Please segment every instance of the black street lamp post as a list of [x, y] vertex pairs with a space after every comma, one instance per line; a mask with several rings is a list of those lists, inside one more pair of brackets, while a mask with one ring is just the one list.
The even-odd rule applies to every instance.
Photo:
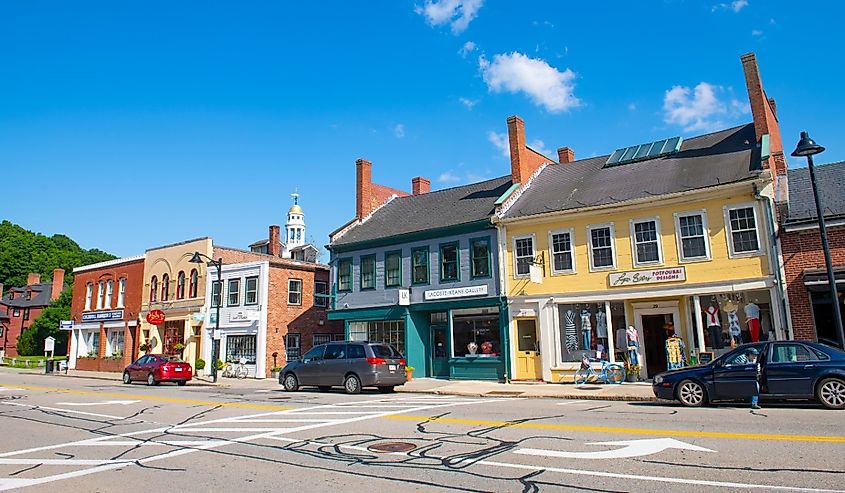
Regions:
[[796, 148], [790, 155], [797, 157], [806, 157], [808, 162], [808, 169], [815, 202], [819, 227], [826, 267], [835, 327], [838, 344], [845, 349], [845, 336], [839, 304], [835, 277], [824, 217], [824, 208], [819, 195], [814, 170], [813, 155], [823, 152], [825, 148], [817, 144], [809, 137], [808, 133], [803, 131]]
[[189, 262], [200, 264], [204, 263], [203, 258], [208, 260], [207, 265], [211, 265], [216, 266], [218, 286], [218, 292], [215, 300], [212, 286], [212, 299], [216, 306], [215, 326], [212, 335], [212, 353], [210, 362], [212, 382], [216, 383], [217, 379], [217, 362], [219, 359], [219, 332], [220, 310], [222, 302], [222, 258], [215, 260], [199, 252], [195, 252]]

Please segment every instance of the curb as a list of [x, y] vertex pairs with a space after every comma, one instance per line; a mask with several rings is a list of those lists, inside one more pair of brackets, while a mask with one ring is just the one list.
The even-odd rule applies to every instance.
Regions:
[[645, 396], [618, 395], [580, 395], [536, 394], [524, 393], [517, 395], [492, 395], [488, 392], [484, 393], [468, 391], [442, 390], [435, 389], [427, 390], [404, 390], [397, 387], [396, 392], [442, 395], [450, 395], [467, 397], [508, 398], [532, 398], [555, 399], [578, 400], [607, 401], [634, 402], [662, 402], [655, 397]]
[[[71, 375], [55, 372], [57, 373], [48, 374], [41, 372], [28, 372], [22, 371], [21, 374], [38, 376], [66, 378], [89, 379], [114, 382], [115, 383], [122, 383], [121, 379], [108, 377], [97, 375]], [[193, 379], [187, 383], [187, 386], [200, 387], [224, 387], [220, 384], [215, 384], [207, 382], [197, 382]]]

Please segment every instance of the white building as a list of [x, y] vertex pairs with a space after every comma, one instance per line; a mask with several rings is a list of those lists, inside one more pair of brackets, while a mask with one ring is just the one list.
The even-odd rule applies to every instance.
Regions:
[[306, 242], [306, 227], [303, 210], [298, 203], [299, 193], [293, 193], [294, 204], [289, 209], [286, 220], [284, 237], [280, 237], [279, 225], [270, 226], [269, 237], [265, 240], [261, 240], [250, 245], [250, 251], [257, 253], [262, 253], [304, 262], [316, 263], [318, 259], [319, 249], [314, 245]]
[[[219, 339], [220, 347], [220, 360], [237, 366], [241, 358], [245, 360], [249, 377], [264, 378], [266, 373], [267, 323], [267, 315], [269, 280], [269, 262], [249, 262], [236, 264], [222, 265], [222, 282], [218, 282], [217, 274], [213, 268], [208, 271], [204, 310], [206, 315], [204, 326], [202, 348], [203, 358], [207, 363], [203, 373], [209, 376], [212, 363], [212, 339]], [[219, 328], [215, 330], [218, 310], [217, 300], [221, 302], [219, 309], [220, 316]]]

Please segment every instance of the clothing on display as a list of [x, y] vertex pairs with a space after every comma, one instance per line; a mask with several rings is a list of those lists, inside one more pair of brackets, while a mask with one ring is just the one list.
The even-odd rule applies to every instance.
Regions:
[[581, 313], [581, 329], [582, 337], [583, 349], [588, 349], [591, 347], [591, 343], [592, 327], [590, 319], [591, 315], [589, 310], [584, 309]]
[[618, 328], [615, 333], [614, 346], [617, 352], [621, 352], [627, 350], [627, 343], [626, 328]]
[[749, 330], [750, 336], [752, 342], [759, 342], [760, 338], [760, 308], [752, 302], [745, 305], [744, 309]]
[[638, 349], [637, 332], [633, 326], [629, 326], [626, 331], [626, 335], [628, 351], [628, 360], [631, 365], [639, 365]]
[[607, 338], [608, 335], [607, 330], [607, 317], [605, 311], [598, 311], [596, 314], [596, 330], [597, 338]]
[[564, 326], [565, 330], [565, 343], [568, 351], [576, 351], [578, 348], [578, 344], [575, 320], [576, 315], [574, 311], [568, 309], [565, 313], [565, 322]]
[[677, 336], [672, 336], [666, 340], [667, 369], [669, 370], [681, 368], [687, 366], [685, 344], [681, 338]]
[[715, 305], [711, 305], [704, 309], [706, 317], [710, 347], [716, 349], [722, 349], [723, 347], [722, 330], [719, 315], [719, 310]]
[[732, 346], [737, 345], [742, 343], [741, 336], [741, 328], [739, 320], [736, 311], [728, 311], [729, 332], [731, 337], [731, 342]]

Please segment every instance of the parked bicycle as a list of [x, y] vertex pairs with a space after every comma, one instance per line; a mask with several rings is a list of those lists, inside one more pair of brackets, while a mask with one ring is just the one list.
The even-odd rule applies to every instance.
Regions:
[[223, 378], [234, 378], [243, 379], [247, 377], [249, 373], [249, 370], [246, 366], [246, 358], [241, 358], [238, 365], [236, 366], [231, 363], [227, 363], [224, 368], [222, 374]]
[[[594, 383], [615, 384], [620, 384], [626, 379], [626, 372], [623, 366], [615, 363], [610, 363], [606, 360], [597, 360], [591, 359], [585, 354], [582, 359], [580, 368], [576, 371], [574, 379], [575, 384], [581, 385], [589, 381], [592, 376], [596, 379]], [[594, 370], [591, 363], [595, 361], [600, 361], [602, 369], [598, 372]]]

